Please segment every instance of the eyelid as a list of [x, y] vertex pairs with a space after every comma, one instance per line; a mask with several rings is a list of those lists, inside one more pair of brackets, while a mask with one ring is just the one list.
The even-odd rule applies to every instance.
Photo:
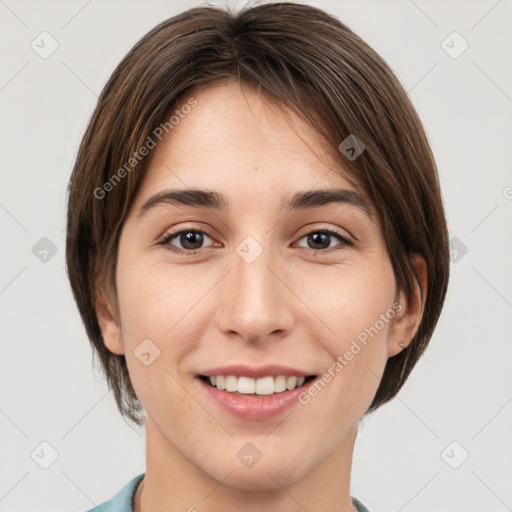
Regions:
[[329, 226], [315, 227], [307, 226], [302, 234], [298, 235], [298, 240], [312, 233], [324, 232], [337, 235], [344, 239], [347, 242], [353, 243], [353, 241], [357, 241], [357, 238], [350, 233], [350, 232], [345, 229], [333, 226]]

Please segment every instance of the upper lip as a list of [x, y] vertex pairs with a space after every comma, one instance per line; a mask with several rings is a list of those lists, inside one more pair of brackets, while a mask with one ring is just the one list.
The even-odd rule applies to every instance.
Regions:
[[256, 367], [243, 364], [234, 364], [236, 365], [222, 366], [206, 369], [200, 373], [200, 375], [209, 376], [226, 376], [230, 375], [251, 377], [256, 379], [268, 376], [277, 376], [281, 375], [303, 377], [314, 375], [314, 373], [300, 370], [298, 369], [275, 364], [272, 364]]

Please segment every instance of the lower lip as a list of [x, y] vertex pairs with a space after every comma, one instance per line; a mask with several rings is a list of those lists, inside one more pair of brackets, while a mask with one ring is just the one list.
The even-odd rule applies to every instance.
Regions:
[[298, 403], [298, 397], [316, 380], [313, 379], [301, 387], [292, 390], [261, 397], [246, 396], [236, 395], [227, 391], [221, 390], [209, 385], [201, 379], [197, 378], [209, 396], [225, 410], [241, 418], [249, 420], [263, 420], [276, 417]]

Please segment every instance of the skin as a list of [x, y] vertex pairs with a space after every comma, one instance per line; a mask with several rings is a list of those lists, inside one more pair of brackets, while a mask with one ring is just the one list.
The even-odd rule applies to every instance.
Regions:
[[[158, 512], [171, 510], [228, 511], [351, 511], [350, 475], [357, 425], [375, 396], [387, 359], [402, 350], [399, 344], [410, 342], [421, 320], [422, 306], [418, 292], [408, 299], [398, 289], [378, 221], [354, 205], [338, 204], [284, 214], [278, 210], [282, 196], [311, 189], [339, 187], [356, 190], [327, 163], [329, 154], [311, 128], [291, 113], [292, 127], [280, 109], [237, 81], [189, 92], [199, 102], [152, 151], [150, 168], [121, 233], [116, 276], [119, 318], [115, 319], [115, 307], [98, 294], [97, 313], [106, 346], [112, 352], [125, 355], [135, 391], [146, 412], [146, 473], [142, 495], [136, 497], [135, 510]], [[262, 421], [242, 420], [223, 410], [207, 396], [195, 376], [201, 369], [237, 362], [257, 366], [269, 363], [285, 364], [321, 376], [365, 328], [372, 326], [398, 299], [402, 310], [306, 405], [298, 404], [278, 418]], [[206, 188], [220, 191], [232, 201], [231, 211], [225, 212], [166, 204], [158, 206], [139, 218], [138, 209], [157, 191], [189, 187]], [[204, 238], [193, 241], [199, 252], [192, 256], [176, 254], [158, 242], [169, 232], [187, 228], [205, 232]], [[248, 235], [256, 239], [264, 251], [253, 263], [247, 263], [235, 250]], [[133, 353], [142, 340], [149, 338], [160, 349], [160, 355], [147, 367]], [[237, 452], [249, 441], [256, 445], [263, 457], [249, 469], [237, 459]], [[305, 236], [324, 228], [335, 228], [354, 243], [347, 246], [331, 235], [323, 246]], [[426, 290], [425, 261], [412, 254], [413, 265]], [[178, 234], [171, 245], [184, 251], [189, 250]]]

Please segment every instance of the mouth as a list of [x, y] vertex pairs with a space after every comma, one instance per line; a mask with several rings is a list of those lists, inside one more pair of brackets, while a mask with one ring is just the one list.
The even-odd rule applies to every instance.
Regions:
[[274, 376], [270, 375], [257, 378], [241, 375], [198, 375], [199, 379], [209, 386], [220, 391], [224, 391], [236, 396], [251, 397], [257, 397], [262, 398], [272, 396], [278, 396], [307, 386], [313, 380], [318, 376], [314, 375], [280, 375]]
[[258, 368], [242, 364], [206, 369], [195, 375], [201, 388], [210, 401], [222, 410], [229, 413], [231, 417], [252, 421], [264, 421], [282, 416], [287, 410], [301, 403], [300, 398], [303, 393], [307, 392], [307, 388], [316, 382], [318, 375], [292, 368], [279, 365], [268, 365]]

